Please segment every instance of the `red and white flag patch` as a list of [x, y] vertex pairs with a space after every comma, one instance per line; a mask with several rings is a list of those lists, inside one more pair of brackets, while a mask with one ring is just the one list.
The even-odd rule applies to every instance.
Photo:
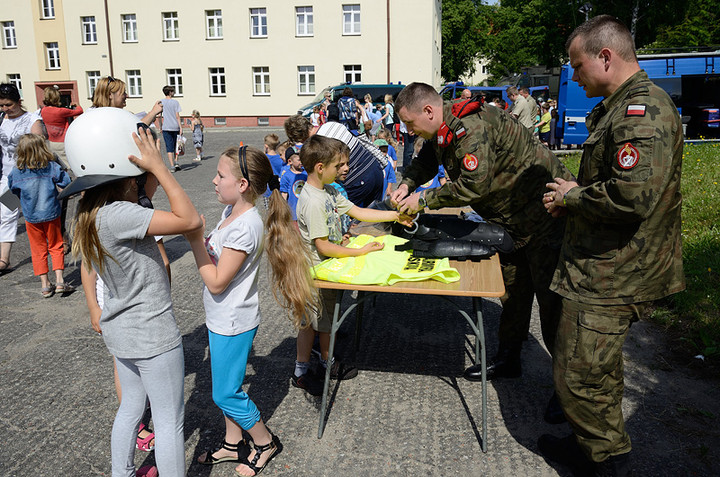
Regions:
[[473, 171], [477, 168], [479, 163], [477, 157], [472, 154], [466, 154], [463, 159], [463, 167], [468, 171]]
[[634, 167], [638, 163], [639, 159], [639, 152], [631, 143], [627, 143], [617, 152], [617, 159], [619, 166], [623, 169], [630, 169]]
[[646, 106], [644, 105], [628, 105], [626, 111], [626, 117], [631, 116], [641, 116], [639, 117], [645, 116], [646, 112]]

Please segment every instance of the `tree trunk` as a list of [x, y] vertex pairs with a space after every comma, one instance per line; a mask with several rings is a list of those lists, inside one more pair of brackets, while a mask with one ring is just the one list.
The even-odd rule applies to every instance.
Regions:
[[637, 24], [639, 13], [639, 0], [635, 0], [632, 9], [632, 14], [630, 30], [631, 35], [634, 41], [636, 36], [636, 32]]

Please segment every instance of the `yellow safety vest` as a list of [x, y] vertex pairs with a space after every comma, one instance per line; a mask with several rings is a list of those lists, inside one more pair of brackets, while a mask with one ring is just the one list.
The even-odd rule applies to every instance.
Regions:
[[348, 248], [360, 248], [372, 241], [384, 243], [385, 247], [381, 251], [376, 251], [357, 257], [330, 258], [311, 268], [314, 278], [335, 282], [362, 285], [392, 285], [400, 281], [418, 281], [432, 279], [445, 283], [451, 283], [460, 280], [460, 272], [449, 266], [449, 258], [414, 258], [409, 251], [395, 251], [395, 245], [406, 243], [406, 239], [391, 235], [375, 237], [368, 235], [360, 235], [351, 239]]

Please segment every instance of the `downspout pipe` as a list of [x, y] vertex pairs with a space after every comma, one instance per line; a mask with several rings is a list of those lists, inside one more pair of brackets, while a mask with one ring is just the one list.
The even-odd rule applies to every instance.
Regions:
[[110, 33], [109, 17], [108, 0], [104, 0], [105, 18], [106, 28], [108, 47], [108, 56], [110, 72], [110, 76], [113, 77], [115, 76], [114, 71], [114, 66], [112, 53], [111, 32]]
[[391, 76], [390, 73], [390, 48], [391, 44], [390, 33], [391, 28], [390, 27], [390, 0], [386, 0], [386, 8], [387, 28], [386, 26], [387, 32], [387, 68], [386, 66], [387, 74], [387, 78], [386, 83], [389, 84]]

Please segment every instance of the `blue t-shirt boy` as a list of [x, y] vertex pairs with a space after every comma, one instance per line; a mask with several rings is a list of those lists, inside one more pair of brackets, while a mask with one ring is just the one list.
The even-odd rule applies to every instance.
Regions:
[[288, 202], [291, 210], [293, 220], [297, 221], [296, 208], [301, 189], [304, 185], [307, 178], [307, 174], [302, 167], [297, 149], [294, 147], [289, 147], [286, 151], [285, 155], [288, 163], [283, 169], [280, 181], [280, 191]]

